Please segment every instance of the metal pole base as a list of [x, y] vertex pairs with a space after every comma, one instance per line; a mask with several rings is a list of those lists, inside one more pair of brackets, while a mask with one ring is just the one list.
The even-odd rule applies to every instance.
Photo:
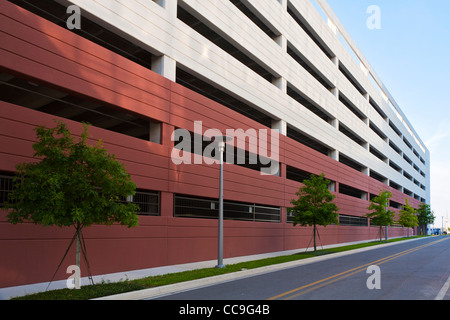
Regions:
[[223, 265], [217, 265], [214, 267], [220, 269], [221, 268], [225, 268], [226, 266], [222, 264]]

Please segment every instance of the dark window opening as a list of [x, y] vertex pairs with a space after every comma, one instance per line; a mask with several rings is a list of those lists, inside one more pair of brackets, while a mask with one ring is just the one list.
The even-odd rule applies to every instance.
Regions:
[[342, 226], [356, 226], [367, 227], [368, 225], [368, 218], [364, 217], [353, 216], [347, 215], [341, 215], [340, 213], [339, 218], [339, 225]]
[[403, 193], [411, 197], [413, 197], [413, 192], [405, 188], [403, 188]]
[[410, 164], [412, 167], [413, 163], [412, 160], [406, 155], [404, 153], [403, 156], [404, 160]]
[[358, 144], [358, 145], [363, 146], [368, 142], [365, 141], [341, 123], [339, 123], [339, 131]]
[[339, 162], [348, 166], [358, 171], [362, 172], [367, 168], [350, 158], [341, 153], [339, 155]]
[[390, 139], [389, 141], [389, 146], [400, 155], [402, 155], [402, 153], [401, 149], [396, 146]]
[[357, 116], [360, 120], [365, 121], [367, 118], [357, 107], [352, 104], [348, 98], [344, 96], [340, 91], [339, 94], [339, 101], [347, 107], [351, 112]]
[[331, 51], [320, 38], [318, 35], [302, 16], [295, 8], [291, 8], [291, 4], [289, 2], [288, 4], [288, 8], [287, 10], [290, 15], [305, 32], [329, 59], [331, 59], [335, 56]]
[[317, 116], [323, 120], [328, 123], [330, 123], [332, 119], [332, 117], [325, 112], [322, 108], [317, 105], [307, 97], [299, 91], [290, 85], [288, 83], [287, 90], [287, 94], [292, 98], [298, 102]]
[[128, 202], [133, 203], [139, 206], [140, 210], [138, 211], [138, 215], [155, 216], [160, 216], [160, 193], [158, 192], [142, 189], [136, 189], [135, 195], [129, 197], [125, 200], [124, 198], [121, 202]]
[[369, 176], [381, 182], [386, 184], [388, 179], [380, 174], [372, 170], [370, 170]]
[[400, 130], [395, 126], [391, 120], [389, 120], [389, 125], [393, 130], [399, 137], [402, 137], [402, 134]]
[[186, 24], [190, 27], [209, 40], [259, 75], [266, 80], [271, 83], [275, 77], [266, 69], [258, 63], [254, 59], [250, 57], [216, 32], [199, 20], [185, 9], [179, 5], [177, 8], [177, 17]]
[[[223, 211], [224, 219], [229, 220], [255, 221], [266, 222], [281, 222], [281, 208], [279, 207], [267, 206], [258, 204], [230, 201], [224, 200], [223, 205]], [[179, 195], [174, 195], [174, 217], [193, 218], [214, 219], [218, 219], [218, 211], [219, 207], [218, 200], [214, 199], [189, 196]]]
[[406, 146], [412, 150], [413, 150], [413, 148], [410, 142], [404, 137], [403, 136], [403, 140]]
[[353, 187], [340, 183], [339, 184], [339, 193], [353, 197], [360, 199], [367, 200], [367, 193], [363, 191]]
[[324, 87], [328, 90], [330, 90], [335, 87], [328, 81], [326, 79], [323, 75], [321, 75], [317, 69], [310, 63], [298, 52], [294, 49], [290, 43], [288, 43], [287, 52], [290, 56], [308, 72]]
[[387, 120], [388, 117], [387, 116], [378, 105], [370, 96], [369, 98], [369, 102], [370, 104], [378, 113], [384, 120]]
[[400, 173], [402, 173], [402, 171], [401, 167], [394, 163], [393, 161], [389, 160], [389, 165], [394, 169]]
[[315, 139], [305, 134], [300, 132], [299, 130], [295, 129], [288, 125], [287, 130], [287, 136], [292, 139], [306, 146], [327, 156], [328, 156], [331, 150], [332, 149], [319, 142]]
[[388, 159], [385, 155], [380, 152], [375, 148], [372, 146], [369, 147], [369, 152], [374, 155], [379, 159], [384, 162], [386, 162]]
[[2, 172], [4, 171], [0, 172], [0, 208], [3, 208], [5, 202], [9, 202], [8, 196], [13, 190], [14, 185], [13, 180], [15, 175], [13, 173], [7, 172]]
[[294, 181], [301, 182], [310, 178], [311, 177], [311, 173], [294, 167], [287, 165], [286, 168], [286, 178]]
[[272, 39], [276, 38], [280, 34], [277, 32], [275, 32], [271, 29], [275, 29], [272, 27], [268, 27], [267, 24], [269, 23], [264, 22], [249, 8], [241, 1], [239, 0], [229, 0], [243, 13], [256, 25], [268, 36]]
[[403, 174], [405, 177], [411, 181], [413, 181], [413, 178], [408, 172], [404, 171]]
[[339, 69], [341, 72], [348, 80], [357, 90], [360, 94], [364, 96], [366, 93], [366, 91], [364, 89], [351, 74], [345, 66], [340, 62], [339, 63]]
[[272, 118], [264, 113], [259, 111], [255, 108], [235, 98], [229, 94], [200, 79], [183, 69], [177, 68], [176, 71], [176, 82], [198, 93], [235, 111], [249, 118], [262, 124], [267, 127], [271, 128], [272, 124]]
[[371, 121], [370, 120], [369, 125], [370, 129], [372, 129], [372, 131], [376, 133], [382, 140], [387, 141], [387, 137], [375, 124]]
[[402, 191], [402, 187], [398, 184], [393, 181], [390, 181], [389, 184], [389, 186], [397, 190]]
[[[271, 160], [265, 157], [237, 147], [239, 143], [237, 143], [233, 148], [230, 143], [226, 143], [225, 146], [223, 158], [224, 163], [232, 164], [244, 167], [253, 170], [260, 171], [264, 171], [263, 168], [268, 168], [273, 167]], [[190, 136], [190, 143], [189, 150], [181, 149], [188, 144], [183, 143], [183, 136], [175, 134], [175, 142], [174, 148], [181, 150], [184, 152], [188, 152], [210, 158], [218, 161], [220, 156], [219, 154], [215, 152], [217, 148], [213, 138], [211, 138], [209, 142], [208, 139], [204, 139], [202, 135], [185, 130], [185, 132], [189, 132]], [[204, 152], [207, 147], [209, 147], [208, 152]], [[181, 129], [177, 128], [176, 132]]]
[[394, 201], [392, 200], [390, 200], [389, 203], [390, 203], [389, 206], [396, 209], [400, 209], [402, 208], [402, 204]]
[[[150, 131], [151, 122], [157, 126], [158, 122], [124, 110], [115, 106], [105, 104], [79, 96], [73, 95], [59, 89], [52, 87], [48, 87], [34, 80], [30, 81], [26, 80], [4, 73], [0, 73], [0, 100], [63, 118], [79, 122], [85, 122], [97, 127], [105, 129], [148, 141], [151, 138]], [[152, 141], [159, 143], [159, 141], [152, 139]]]
[[[81, 29], [76, 29], [70, 30], [78, 35], [99, 45], [134, 62], [139, 64], [151, 70], [152, 54], [133, 43], [120, 36], [118, 30], [111, 31], [94, 22], [87, 16], [87, 12], [83, 12], [82, 23]], [[66, 24], [66, 22], [70, 14], [66, 13], [67, 8], [53, 0], [26, 1], [24, 0], [8, 0], [11, 2], [31, 12], [68, 30]]]

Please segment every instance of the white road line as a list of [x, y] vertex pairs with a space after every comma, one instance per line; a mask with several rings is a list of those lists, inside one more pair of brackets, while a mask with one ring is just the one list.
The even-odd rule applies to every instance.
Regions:
[[436, 300], [443, 300], [446, 294], [449, 289], [450, 285], [450, 275], [446, 282], [441, 289], [435, 299]]

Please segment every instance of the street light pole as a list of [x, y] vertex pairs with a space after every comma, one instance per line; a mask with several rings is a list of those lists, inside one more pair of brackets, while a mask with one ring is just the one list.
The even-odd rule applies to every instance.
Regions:
[[223, 155], [225, 148], [225, 142], [232, 138], [227, 136], [223, 136], [221, 137], [216, 137], [216, 139], [220, 138], [218, 144], [219, 148], [220, 164], [219, 187], [219, 206], [218, 229], [218, 263], [216, 268], [225, 268], [225, 265], [223, 263]]

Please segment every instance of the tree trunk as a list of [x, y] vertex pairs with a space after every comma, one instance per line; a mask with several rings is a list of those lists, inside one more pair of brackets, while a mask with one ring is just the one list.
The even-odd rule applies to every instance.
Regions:
[[314, 229], [313, 233], [314, 239], [314, 251], [315, 253], [317, 249], [316, 248], [316, 224], [314, 224], [313, 231]]
[[75, 273], [75, 279], [74, 286], [75, 284], [75, 289], [80, 289], [81, 275], [80, 261], [81, 241], [80, 232], [81, 234], [81, 228], [79, 224], [78, 222], [76, 230], [77, 235], [76, 244], [76, 265], [78, 269]]

